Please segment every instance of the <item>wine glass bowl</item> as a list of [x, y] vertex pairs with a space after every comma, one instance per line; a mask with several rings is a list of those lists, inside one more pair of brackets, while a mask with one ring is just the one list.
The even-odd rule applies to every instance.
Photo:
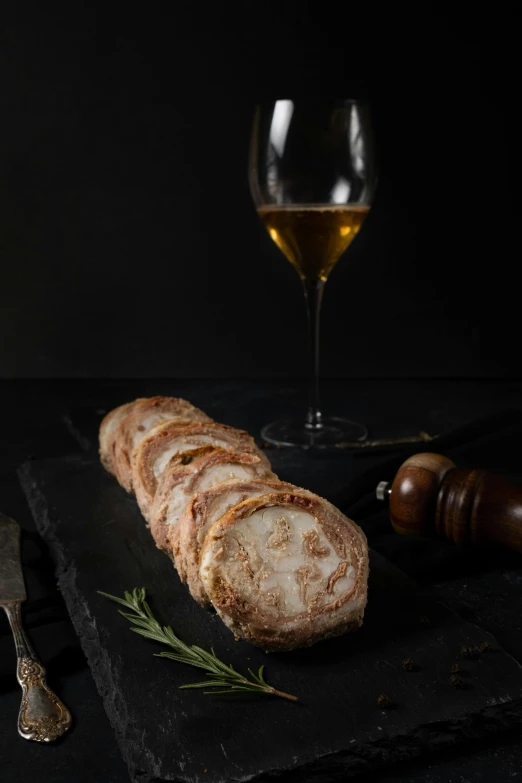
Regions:
[[251, 193], [259, 215], [270, 236], [300, 276], [306, 297], [311, 345], [311, 377], [309, 407], [306, 417], [275, 422], [264, 427], [261, 435], [272, 444], [327, 447], [364, 439], [368, 435], [364, 426], [339, 417], [326, 418], [322, 415], [319, 398], [319, 317], [324, 285], [336, 263], [360, 230], [371, 206], [376, 184], [374, 142], [368, 105], [356, 100], [323, 98], [278, 100], [257, 107], [251, 139], [249, 174]]

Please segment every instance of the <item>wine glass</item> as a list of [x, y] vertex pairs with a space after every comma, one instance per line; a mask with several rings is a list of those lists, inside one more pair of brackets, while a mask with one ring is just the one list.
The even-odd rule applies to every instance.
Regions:
[[343, 418], [322, 416], [319, 394], [319, 318], [324, 285], [337, 261], [358, 233], [370, 209], [376, 185], [376, 169], [372, 128], [368, 106], [364, 102], [348, 99], [308, 99], [276, 100], [257, 107], [252, 134], [249, 170], [250, 190], [259, 215], [270, 235], [300, 276], [306, 298], [311, 350], [311, 377], [307, 417], [285, 419], [266, 425], [261, 432], [264, 440], [275, 445], [330, 447], [346, 442], [362, 441], [368, 436], [364, 425]]

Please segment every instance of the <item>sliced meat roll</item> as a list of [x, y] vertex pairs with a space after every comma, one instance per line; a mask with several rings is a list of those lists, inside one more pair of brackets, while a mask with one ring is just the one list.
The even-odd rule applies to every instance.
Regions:
[[114, 464], [118, 480], [127, 491], [132, 491], [132, 454], [134, 450], [153, 428], [168, 421], [178, 424], [187, 424], [193, 422], [209, 422], [213, 421], [205, 413], [183, 399], [157, 396], [150, 398], [142, 398], [135, 401], [127, 415], [123, 417], [117, 430], [115, 438], [116, 443]]
[[265, 495], [247, 500], [232, 509], [213, 525], [207, 534], [201, 554], [201, 578], [206, 591], [219, 615], [236, 636], [248, 639], [268, 650], [288, 650], [311, 645], [319, 640], [357, 629], [361, 625], [367, 598], [368, 552], [365, 535], [358, 526], [322, 498], [296, 492]]
[[160, 477], [174, 457], [188, 451], [194, 451], [206, 446], [232, 451], [251, 453], [267, 464], [266, 457], [247, 433], [229, 426], [212, 422], [180, 425], [173, 421], [154, 428], [141, 442], [133, 453], [133, 485], [137, 500], [143, 515], [148, 520]]
[[160, 479], [150, 514], [150, 527], [157, 546], [169, 552], [173, 558], [181, 578], [185, 582], [185, 569], [180, 553], [179, 526], [187, 505], [192, 501], [194, 494], [233, 478], [252, 479], [258, 477], [276, 479], [264, 454], [259, 455], [253, 452], [235, 452], [207, 445], [195, 451], [186, 451], [173, 457], [168, 467], [163, 473]]
[[104, 418], [101, 423], [99, 433], [99, 450], [101, 462], [106, 470], [115, 475], [115, 458], [116, 436], [119, 426], [130, 411], [137, 401], [133, 401], [120, 406], [110, 411]]
[[[207, 533], [213, 524], [234, 507], [248, 499], [277, 492], [289, 492], [296, 491], [296, 487], [286, 482], [265, 478], [249, 478], [243, 476], [230, 480], [224, 481], [194, 495], [188, 504], [177, 528], [179, 543], [179, 550], [176, 561], [180, 563], [178, 570], [186, 579], [192, 597], [202, 605], [208, 605], [210, 601], [200, 576], [200, 554]], [[304, 489], [298, 492], [307, 494]]]

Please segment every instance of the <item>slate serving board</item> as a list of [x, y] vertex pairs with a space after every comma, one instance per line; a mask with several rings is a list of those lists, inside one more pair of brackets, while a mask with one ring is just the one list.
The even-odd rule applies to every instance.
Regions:
[[[522, 668], [484, 630], [466, 622], [441, 604], [427, 602], [402, 572], [372, 552], [369, 601], [364, 626], [358, 633], [319, 644], [308, 650], [268, 655], [246, 643], [236, 642], [216, 615], [201, 608], [189, 597], [166, 556], [155, 548], [136, 504], [97, 463], [83, 456], [26, 463], [19, 475], [38, 527], [55, 559], [60, 586], [133, 781], [148, 783], [164, 781], [261, 781], [282, 776], [286, 781], [333, 781], [469, 737], [497, 730], [522, 718]], [[196, 670], [152, 657], [160, 646], [132, 634], [112, 603], [97, 594], [98, 588], [117, 595], [136, 586], [146, 586], [155, 613], [187, 642], [215, 648], [217, 654], [240, 670], [266, 664], [266, 676], [272, 684], [299, 697], [299, 704], [268, 697], [259, 699], [204, 696], [200, 691], [179, 691], [179, 685], [201, 679]], [[475, 647], [487, 640], [493, 650], [469, 660], [458, 659], [461, 645]], [[449, 682], [451, 665], [459, 660], [464, 670], [465, 688], [457, 690]], [[395, 708], [383, 711], [376, 704], [380, 693], [388, 693]], [[412, 672], [403, 671], [402, 659], [411, 657], [420, 668]]]

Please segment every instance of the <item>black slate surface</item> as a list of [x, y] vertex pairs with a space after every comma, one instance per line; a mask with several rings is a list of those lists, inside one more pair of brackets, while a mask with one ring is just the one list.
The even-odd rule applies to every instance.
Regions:
[[[138, 781], [235, 781], [271, 779], [285, 772], [285, 780], [329, 780], [345, 778], [362, 771], [505, 727], [522, 718], [522, 668], [486, 633], [440, 604], [426, 601], [404, 575], [380, 556], [372, 553], [370, 598], [364, 627], [359, 633], [289, 654], [269, 656], [245, 643], [237, 643], [216, 616], [202, 609], [190, 599], [165, 555], [156, 550], [136, 505], [101, 468], [97, 460], [71, 457], [28, 463], [21, 470], [22, 482], [40, 531], [50, 547], [57, 566], [60, 586], [133, 780]], [[155, 612], [187, 641], [209, 647], [240, 669], [267, 663], [267, 676], [272, 683], [301, 697], [298, 705], [274, 699], [236, 701], [178, 690], [179, 685], [199, 679], [195, 671], [151, 656], [157, 646], [131, 634], [115, 607], [96, 593], [97, 588], [116, 594], [137, 585], [147, 587]], [[465, 689], [455, 690], [449, 681], [451, 663], [457, 662], [460, 645], [476, 646], [486, 639], [494, 651], [463, 662]], [[385, 712], [376, 706], [379, 693], [388, 692], [396, 707]], [[411, 655], [420, 670], [405, 673], [400, 662]], [[419, 621], [422, 615], [430, 617], [428, 628]]]

